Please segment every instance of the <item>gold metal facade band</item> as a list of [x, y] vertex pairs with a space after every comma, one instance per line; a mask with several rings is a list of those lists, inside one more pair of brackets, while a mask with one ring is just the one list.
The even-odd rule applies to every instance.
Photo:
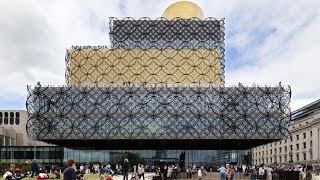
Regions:
[[146, 50], [136, 49], [132, 50], [96, 48], [71, 48], [67, 54], [67, 70], [69, 73], [67, 76], [67, 80], [68, 84], [73, 85], [81, 84], [82, 85], [106, 85], [112, 83], [120, 85], [131, 84], [208, 84], [219, 85], [223, 83], [223, 68], [222, 55], [220, 50], [170, 50], [172, 49], [158, 50], [154, 49]]

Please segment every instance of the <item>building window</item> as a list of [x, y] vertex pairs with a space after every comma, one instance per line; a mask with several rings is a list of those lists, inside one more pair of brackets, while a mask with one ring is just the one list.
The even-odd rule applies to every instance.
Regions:
[[293, 146], [291, 144], [290, 146], [290, 151], [294, 150], [293, 149]]
[[282, 148], [280, 146], [279, 148], [279, 153], [283, 152], [282, 151]]
[[296, 150], [299, 150], [299, 144], [296, 144]]
[[279, 163], [282, 163], [282, 158], [283, 157], [279, 156]]
[[1, 111], [0, 114], [0, 126], [3, 122], [3, 115]]
[[279, 142], [279, 145], [281, 145], [281, 139]]
[[287, 143], [287, 139], [285, 139], [285, 143]]
[[303, 137], [305, 140], [306, 136], [306, 133], [303, 133]]
[[310, 131], [310, 137], [312, 137], [312, 131]]
[[287, 152], [287, 146], [283, 147], [285, 148], [285, 152]]
[[14, 113], [12, 112], [10, 112], [10, 125], [13, 125], [14, 123]]
[[306, 149], [306, 142], [303, 142], [303, 148]]
[[15, 120], [15, 124], [18, 125], [20, 124], [20, 113], [18, 112], [16, 112]]
[[310, 160], [313, 160], [312, 152], [308, 152], [310, 153]]
[[299, 161], [299, 154], [296, 154], [296, 161]]
[[310, 148], [312, 148], [312, 141], [310, 141]]
[[292, 143], [293, 140], [291, 136], [290, 140]]
[[274, 152], [276, 155], [277, 153], [277, 149], [275, 147]]
[[271, 156], [270, 159], [270, 163], [273, 163], [272, 158]]
[[303, 153], [303, 159], [305, 162], [306, 158], [306, 153]]
[[8, 112], [5, 112], [4, 115], [4, 124], [8, 124]]
[[270, 155], [272, 155], [272, 149], [270, 149]]
[[285, 163], [287, 163], [287, 155], [285, 155], [284, 158]]
[[299, 140], [299, 135], [296, 135], [296, 140]]
[[293, 162], [293, 156], [291, 155], [289, 155], [290, 160], [288, 161]]

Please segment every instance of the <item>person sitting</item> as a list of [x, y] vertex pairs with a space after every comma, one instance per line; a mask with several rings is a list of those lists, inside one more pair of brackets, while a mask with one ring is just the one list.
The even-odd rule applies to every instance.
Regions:
[[19, 180], [23, 178], [24, 178], [24, 174], [22, 174], [22, 169], [18, 168], [17, 167], [14, 171], [13, 177], [15, 178], [13, 179]]
[[9, 180], [13, 179], [13, 175], [11, 171], [6, 171], [4, 175], [3, 174], [3, 179], [5, 180]]
[[60, 179], [61, 177], [60, 173], [56, 170], [54, 172], [55, 178], [53, 179]]
[[47, 176], [46, 171], [47, 170], [41, 169], [39, 174], [36, 179], [39, 180], [47, 180], [48, 178], [48, 174]]

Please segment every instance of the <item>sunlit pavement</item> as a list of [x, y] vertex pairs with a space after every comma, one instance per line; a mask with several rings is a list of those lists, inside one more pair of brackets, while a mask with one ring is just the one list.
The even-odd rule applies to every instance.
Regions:
[[[213, 173], [209, 173], [206, 175], [204, 175], [202, 176], [202, 180], [220, 180], [219, 173], [215, 172]], [[241, 173], [236, 173], [234, 177], [234, 180], [246, 180], [250, 179], [249, 176], [246, 176]], [[145, 180], [151, 180], [155, 173], [145, 173]], [[113, 180], [123, 180], [123, 176], [121, 175], [117, 176], [113, 176]], [[187, 180], [186, 175], [185, 173], [181, 173], [179, 179], [183, 179]], [[196, 178], [197, 180], [199, 179], [197, 175], [195, 174], [194, 173], [191, 179], [195, 180]], [[128, 179], [131, 180], [132, 176], [133, 173], [129, 173]], [[142, 180], [142, 178], [140, 179]]]
[[[207, 173], [209, 174], [202, 176], [202, 180], [220, 180], [219, 173], [215, 172], [211, 173]], [[249, 180], [250, 178], [250, 176], [245, 176], [244, 174], [240, 173], [236, 173], [234, 177], [234, 180]], [[151, 180], [155, 173], [145, 173], [145, 180]], [[121, 175], [117, 176], [113, 176], [113, 180], [123, 180], [123, 176]], [[186, 175], [185, 173], [181, 173], [181, 177], [179, 179], [187, 180]], [[312, 180], [320, 180], [320, 176], [316, 176], [314, 174]], [[197, 175], [195, 174], [194, 173], [191, 179], [194, 180], [196, 179], [197, 180], [199, 179]], [[87, 179], [91, 180], [91, 179], [93, 180], [100, 179], [97, 174], [96, 177], [92, 178], [92, 177]], [[131, 180], [133, 172], [132, 174], [132, 172], [128, 174], [128, 179]], [[105, 180], [105, 179], [106, 178], [102, 179]], [[140, 179], [142, 180], [142, 178]], [[169, 178], [167, 179], [169, 180]], [[138, 180], [137, 178], [136, 180]]]

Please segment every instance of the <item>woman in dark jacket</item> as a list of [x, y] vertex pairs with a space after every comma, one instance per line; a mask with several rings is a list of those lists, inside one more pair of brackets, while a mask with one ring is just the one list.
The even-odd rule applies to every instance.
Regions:
[[63, 179], [66, 180], [76, 180], [76, 176], [75, 165], [75, 161], [73, 160], [68, 160], [67, 165], [69, 166], [64, 170], [63, 175], [64, 173]]

